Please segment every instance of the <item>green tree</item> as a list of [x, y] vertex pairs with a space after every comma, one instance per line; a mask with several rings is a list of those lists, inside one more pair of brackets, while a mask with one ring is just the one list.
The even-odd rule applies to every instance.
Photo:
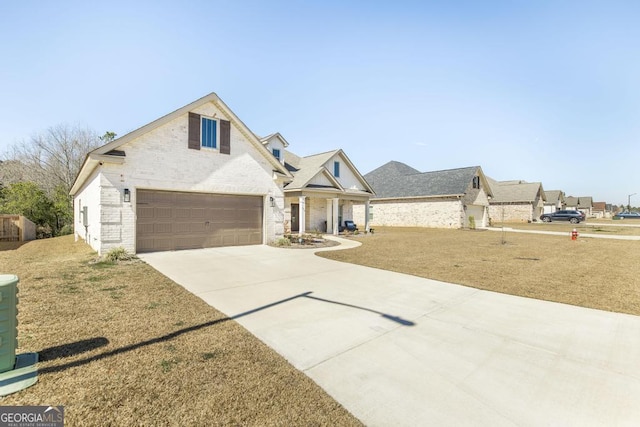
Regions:
[[[9, 189], [5, 192], [2, 209], [22, 214], [41, 226], [48, 225], [54, 235], [65, 234], [72, 231], [73, 212], [72, 199], [68, 193], [88, 153], [99, 146], [113, 141], [116, 137], [116, 133], [108, 131], [99, 137], [93, 130], [83, 127], [60, 124], [38, 134], [33, 135], [29, 141], [23, 141], [13, 146], [4, 161], [0, 160], [0, 189], [3, 185], [6, 189], [17, 183], [29, 184]], [[41, 190], [36, 195], [36, 189]], [[44, 207], [49, 211], [43, 212]]]
[[17, 182], [2, 188], [2, 197], [0, 197], [0, 212], [7, 214], [17, 214], [25, 216], [39, 226], [49, 227], [53, 230], [57, 230], [55, 218], [53, 214], [53, 204], [44, 192], [35, 182]]
[[54, 193], [51, 201], [52, 205], [52, 213], [55, 218], [55, 226], [53, 230], [54, 235], [67, 234], [71, 234], [73, 230], [73, 200], [66, 189], [63, 185], [59, 185], [54, 189]]
[[117, 134], [111, 131], [106, 131], [104, 135], [99, 137], [100, 141], [104, 144], [106, 144], [112, 141], [116, 138]]

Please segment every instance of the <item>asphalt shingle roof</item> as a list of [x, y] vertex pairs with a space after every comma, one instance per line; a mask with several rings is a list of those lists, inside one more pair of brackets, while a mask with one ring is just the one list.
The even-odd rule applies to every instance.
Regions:
[[530, 203], [535, 201], [539, 192], [543, 185], [539, 182], [530, 183], [521, 181], [505, 181], [501, 182], [488, 178], [493, 192], [493, 197], [490, 203], [519, 203], [523, 202]]
[[450, 195], [464, 195], [470, 183], [477, 172], [478, 166], [422, 173], [415, 169], [403, 163], [395, 161], [391, 161], [363, 176], [375, 191], [377, 198], [428, 197]]
[[578, 207], [585, 208], [591, 208], [593, 205], [593, 200], [591, 196], [581, 196], [583, 197], [579, 197], [579, 200]]
[[554, 204], [558, 202], [560, 200], [562, 192], [561, 190], [545, 190], [546, 200], [547, 204]]
[[311, 179], [313, 178], [324, 168], [324, 164], [332, 158], [332, 157], [341, 150], [336, 150], [305, 157], [299, 157], [285, 149], [285, 167], [294, 174], [294, 179], [286, 186], [287, 190], [304, 188]]
[[565, 198], [565, 200], [566, 206], [573, 207], [577, 207], [579, 202], [578, 197], [570, 196], [569, 196]]
[[581, 208], [591, 208], [593, 205], [593, 198], [590, 196], [581, 196], [577, 197], [573, 196], [569, 196], [565, 198], [566, 206], [575, 206]]

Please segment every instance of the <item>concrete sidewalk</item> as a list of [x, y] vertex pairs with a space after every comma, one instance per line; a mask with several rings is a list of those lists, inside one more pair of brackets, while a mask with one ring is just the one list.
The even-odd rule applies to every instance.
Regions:
[[[486, 229], [490, 231], [523, 233], [552, 235], [565, 236], [570, 237], [571, 232], [561, 232], [540, 230], [520, 229], [516, 229], [509, 227], [500, 228], [496, 227], [487, 227]], [[626, 235], [608, 235], [588, 233], [580, 233], [579, 236], [580, 237], [611, 239], [622, 240], [640, 240], [640, 236]]]
[[[281, 249], [265, 246], [251, 246], [141, 254], [141, 259], [237, 321], [313, 379], [364, 423], [371, 426], [462, 425], [520, 426], [527, 425], [591, 426], [639, 425], [640, 414], [640, 317], [594, 310], [494, 293], [387, 271], [332, 261], [315, 256], [312, 250]], [[343, 239], [346, 245], [358, 245]]]

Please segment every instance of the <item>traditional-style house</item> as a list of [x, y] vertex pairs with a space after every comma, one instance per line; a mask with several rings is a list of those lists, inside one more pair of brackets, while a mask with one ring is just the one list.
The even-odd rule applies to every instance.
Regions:
[[489, 213], [491, 223], [508, 222], [530, 222], [537, 221], [543, 212], [544, 203], [546, 199], [545, 193], [542, 184], [538, 182], [531, 183], [523, 181], [503, 181], [499, 182], [489, 178], [490, 183], [494, 197], [490, 200]]
[[483, 227], [488, 224], [487, 206], [491, 191], [481, 167], [477, 166], [439, 171], [421, 172], [401, 162], [391, 161], [365, 175], [365, 179], [372, 187], [376, 195], [371, 201], [370, 214], [366, 216], [362, 206], [354, 206], [354, 218], [358, 221], [364, 222], [369, 215], [371, 226], [411, 226], [441, 228], [460, 228], [472, 225]]
[[321, 204], [324, 219], [337, 234], [340, 212], [344, 219], [351, 219], [351, 203], [366, 203], [374, 193], [341, 149], [320, 155], [312, 161], [302, 161], [292, 166], [285, 161], [288, 143], [279, 133], [261, 139], [252, 132], [214, 92], [91, 152], [87, 156], [71, 190], [74, 201], [74, 225], [76, 238], [82, 238], [100, 254], [114, 247], [123, 247], [130, 253], [153, 251], [269, 243], [288, 231], [294, 231], [294, 221], [298, 226], [298, 231], [303, 232], [319, 225]]
[[564, 209], [565, 200], [564, 197], [564, 192], [560, 190], [545, 190], [546, 199], [544, 203], [543, 213], [552, 213]]

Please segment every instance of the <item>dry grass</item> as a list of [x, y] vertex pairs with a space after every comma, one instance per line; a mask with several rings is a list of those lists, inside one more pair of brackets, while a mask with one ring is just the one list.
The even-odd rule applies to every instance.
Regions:
[[64, 405], [67, 425], [195, 425], [361, 425], [358, 421], [307, 377], [239, 325], [140, 261], [119, 264], [89, 263], [96, 256], [84, 243], [76, 243], [69, 236], [24, 244], [0, 243], [0, 265], [3, 272], [19, 275], [19, 352], [40, 352], [39, 382], [30, 388], [2, 399], [1, 405]]
[[[608, 235], [629, 235], [636, 236], [640, 235], [640, 222], [603, 220], [589, 221], [575, 225], [568, 222], [557, 222], [545, 223], [541, 222], [531, 223], [505, 223], [503, 226], [516, 229], [545, 231], [570, 232], [575, 228], [580, 233]], [[502, 224], [499, 223], [494, 225], [495, 228], [500, 228]]]
[[569, 237], [518, 233], [504, 233], [506, 244], [502, 243], [503, 232], [481, 231], [403, 228], [376, 228], [376, 234], [361, 237], [362, 246], [351, 250], [318, 253], [323, 257], [348, 262], [504, 293], [611, 311], [640, 315], [640, 241], [583, 238], [573, 242]]

